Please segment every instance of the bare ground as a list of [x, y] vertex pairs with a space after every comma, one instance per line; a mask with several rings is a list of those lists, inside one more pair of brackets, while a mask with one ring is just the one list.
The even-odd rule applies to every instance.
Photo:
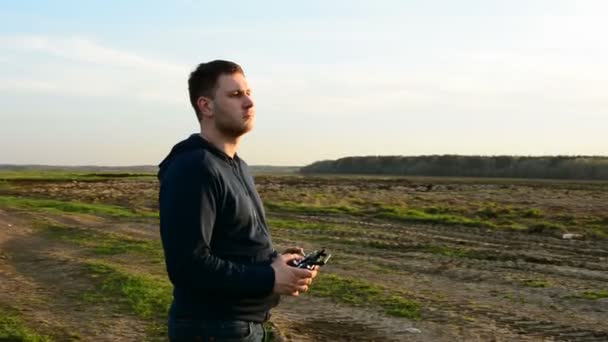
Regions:
[[[608, 341], [608, 303], [606, 299], [592, 301], [574, 296], [587, 289], [604, 289], [608, 281], [608, 246], [602, 241], [576, 241], [517, 234], [512, 232], [486, 232], [468, 227], [449, 227], [378, 222], [363, 222], [356, 218], [296, 216], [291, 218], [298, 220], [338, 223], [360, 227], [352, 232], [366, 231], [363, 238], [357, 235], [357, 241], [372, 241], [381, 248], [368, 247], [364, 244], [344, 244], [350, 234], [334, 232], [320, 243], [334, 252], [333, 266], [326, 266], [333, 272], [404, 290], [424, 306], [423, 321], [414, 323], [418, 328], [421, 324], [438, 323], [435, 327], [421, 328], [423, 340], [551, 340]], [[480, 252], [471, 257], [455, 258], [426, 252], [422, 247], [437, 241], [443, 241], [445, 246], [464, 247]], [[325, 235], [324, 231], [285, 229], [279, 231], [279, 237], [310, 235], [311, 240]], [[542, 280], [546, 287], [538, 288], [526, 286], [526, 280]], [[440, 331], [445, 338], [425, 335], [424, 332]], [[289, 244], [292, 239], [288, 238], [279, 243]], [[318, 247], [308, 243], [309, 248]], [[414, 338], [408, 335], [403, 340]]]
[[[296, 298], [285, 298], [273, 312], [272, 322], [286, 341], [608, 341], [608, 298], [593, 300], [581, 298], [583, 291], [608, 291], [608, 242], [604, 239], [565, 240], [546, 235], [468, 227], [418, 224], [342, 215], [310, 215], [276, 212], [268, 216], [304, 222], [325, 223], [349, 227], [340, 231], [302, 229], [278, 226], [271, 229], [278, 248], [297, 245], [309, 250], [325, 246], [335, 255], [322, 272], [360, 279], [399, 291], [422, 305], [422, 319], [412, 320], [390, 316], [373, 306], [352, 306], [306, 294]], [[60, 340], [145, 340], [147, 323], [103, 305], [83, 305], [77, 294], [96, 286], [85, 279], [80, 261], [84, 252], [77, 246], [46, 240], [30, 227], [33, 215], [22, 212], [0, 210], [0, 303], [17, 309], [37, 331], [53, 335]], [[322, 179], [311, 181], [288, 177], [277, 182], [274, 178], [262, 179], [259, 190], [264, 198], [298, 195], [294, 187], [306, 197], [306, 189], [324, 189], [325, 193], [354, 191], [358, 195], [369, 190], [368, 198], [433, 204], [439, 202], [445, 205], [490, 201], [539, 208], [548, 213], [605, 216], [607, 190], [594, 184], [581, 186], [568, 184], [556, 186], [533, 183], [514, 184], [436, 183], [430, 193], [428, 184], [398, 180], [380, 180], [372, 184], [352, 179]], [[155, 188], [144, 182], [124, 183], [112, 182], [39, 183], [25, 182], [5, 193], [15, 195], [30, 193], [40, 197], [124, 205], [151, 210], [155, 207]], [[103, 231], [117, 232], [140, 239], [158, 240], [157, 222], [116, 220], [89, 215], [50, 215], [37, 213], [62, 223]], [[152, 264], [139, 265], [136, 258], [132, 263], [150, 273], [163, 275], [163, 265]]]
[[145, 323], [127, 315], [120, 314], [111, 308], [84, 302], [78, 298], [79, 294], [94, 290], [95, 285], [88, 281], [84, 270], [77, 257], [79, 251], [75, 246], [70, 247], [41, 238], [35, 234], [28, 221], [17, 214], [0, 209], [0, 252], [2, 256], [0, 260], [0, 303], [17, 310], [27, 322], [28, 326], [39, 333], [49, 335], [60, 341], [68, 340], [103, 341], [140, 341], [145, 339]]

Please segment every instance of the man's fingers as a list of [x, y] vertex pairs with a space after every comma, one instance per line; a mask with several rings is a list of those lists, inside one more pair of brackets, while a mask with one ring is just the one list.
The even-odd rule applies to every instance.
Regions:
[[297, 281], [297, 285], [307, 285], [307, 286], [311, 285], [312, 281], [312, 278], [301, 278]]
[[302, 257], [301, 255], [297, 254], [283, 254], [283, 259], [287, 262], [297, 259], [301, 259]]
[[[314, 269], [310, 272], [312, 273], [311, 278], [315, 278], [316, 277], [318, 272], [317, 269]], [[317, 267], [319, 266], [314, 266]]]
[[296, 277], [301, 278], [313, 278], [313, 272], [309, 270], [306, 269], [294, 268], [292, 271]]

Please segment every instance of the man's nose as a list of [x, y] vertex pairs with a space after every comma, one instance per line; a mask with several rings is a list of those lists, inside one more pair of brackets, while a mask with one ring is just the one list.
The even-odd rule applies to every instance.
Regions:
[[244, 102], [243, 104], [244, 108], [250, 108], [254, 106], [254, 103], [252, 97], [249, 95], [245, 95], [244, 98]]

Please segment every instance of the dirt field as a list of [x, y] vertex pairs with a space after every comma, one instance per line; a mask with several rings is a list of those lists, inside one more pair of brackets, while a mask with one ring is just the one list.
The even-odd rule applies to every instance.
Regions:
[[[325, 247], [334, 255], [309, 293], [296, 298], [284, 298], [271, 317], [275, 340], [296, 341], [608, 341], [608, 183], [462, 179], [262, 176], [255, 178], [266, 208], [276, 249], [297, 245], [309, 250]], [[154, 178], [51, 179], [11, 179], [0, 182], [0, 313], [14, 318], [9, 325], [0, 318], [0, 341], [10, 325], [14, 336], [30, 334], [48, 340], [97, 340], [117, 341], [164, 340], [164, 325], [170, 289], [166, 279], [158, 235], [158, 220], [155, 216], [158, 186]]]

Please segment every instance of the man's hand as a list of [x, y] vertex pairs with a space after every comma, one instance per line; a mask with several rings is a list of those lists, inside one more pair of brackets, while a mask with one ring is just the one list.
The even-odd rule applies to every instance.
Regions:
[[273, 290], [274, 293], [285, 295], [298, 296], [300, 292], [306, 292], [312, 281], [317, 274], [317, 269], [310, 270], [293, 267], [288, 265], [288, 262], [295, 259], [301, 259], [303, 255], [297, 254], [281, 254], [271, 264], [275, 272], [275, 282]]

